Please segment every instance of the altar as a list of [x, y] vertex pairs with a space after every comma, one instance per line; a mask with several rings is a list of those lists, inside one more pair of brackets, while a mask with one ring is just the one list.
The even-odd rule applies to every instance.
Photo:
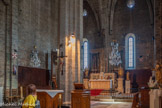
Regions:
[[108, 90], [112, 89], [112, 80], [99, 79], [97, 80], [89, 80], [90, 88], [91, 89], [99, 89]]
[[109, 90], [114, 88], [114, 84], [116, 76], [115, 77], [115, 73], [106, 73], [100, 72], [102, 73], [91, 73], [90, 75], [90, 79], [85, 78], [84, 80], [83, 78], [83, 82], [85, 89], [98, 89]]
[[37, 89], [37, 97], [40, 102], [41, 108], [59, 108], [57, 107], [62, 105], [62, 101], [63, 99], [62, 95], [64, 91], [62, 90], [47, 90]]

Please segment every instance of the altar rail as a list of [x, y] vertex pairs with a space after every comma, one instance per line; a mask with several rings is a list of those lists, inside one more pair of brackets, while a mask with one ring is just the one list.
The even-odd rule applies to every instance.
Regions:
[[91, 96], [92, 98], [90, 99], [133, 99], [133, 98], [135, 94], [136, 93], [124, 94], [120, 94], [116, 92], [111, 92], [107, 90], [102, 91], [99, 95], [95, 96]]

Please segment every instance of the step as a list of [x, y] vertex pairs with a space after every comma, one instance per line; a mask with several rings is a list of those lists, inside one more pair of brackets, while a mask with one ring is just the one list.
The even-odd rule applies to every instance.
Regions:
[[114, 102], [114, 99], [99, 99], [100, 101], [109, 102]]
[[133, 102], [133, 99], [114, 99], [114, 102]]

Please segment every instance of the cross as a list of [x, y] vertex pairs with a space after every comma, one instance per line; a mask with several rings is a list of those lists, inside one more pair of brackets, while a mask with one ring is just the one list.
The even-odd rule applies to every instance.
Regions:
[[17, 53], [13, 52], [12, 54], [12, 58], [15, 59], [17, 59]]
[[57, 56], [57, 58], [64, 58], [68, 56], [63, 56], [63, 52], [61, 52], [61, 56]]

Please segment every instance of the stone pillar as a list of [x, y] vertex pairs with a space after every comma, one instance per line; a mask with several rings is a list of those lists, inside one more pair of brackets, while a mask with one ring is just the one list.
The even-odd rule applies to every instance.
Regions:
[[130, 93], [130, 88], [131, 88], [130, 84], [130, 80], [126, 80], [125, 83], [125, 93]]
[[118, 92], [124, 93], [122, 92], [124, 92], [123, 83], [123, 78], [118, 78], [118, 89], [117, 87]]
[[162, 43], [162, 1], [160, 0], [156, 0], [155, 3], [155, 15], [154, 13], [155, 17], [154, 15], [155, 21], [155, 42], [156, 48], [155, 46], [156, 50], [156, 55], [155, 53], [156, 57], [156, 64], [157, 62], [161, 64], [162, 64], [162, 47], [161, 49]]
[[[80, 61], [80, 49], [83, 36], [83, 27], [82, 29], [83, 23], [83, 17], [82, 13], [83, 9], [83, 0], [60, 0], [60, 39], [60, 43], [64, 47], [60, 48], [60, 52], [63, 52], [64, 55], [67, 56], [64, 60], [63, 75], [60, 74], [60, 89], [64, 90], [65, 98], [64, 102], [69, 103], [71, 99], [71, 91], [72, 91], [74, 87], [74, 83], [78, 83], [81, 82], [82, 76]], [[74, 42], [69, 44], [68, 42], [69, 42], [70, 37], [73, 33], [74, 35]]]

